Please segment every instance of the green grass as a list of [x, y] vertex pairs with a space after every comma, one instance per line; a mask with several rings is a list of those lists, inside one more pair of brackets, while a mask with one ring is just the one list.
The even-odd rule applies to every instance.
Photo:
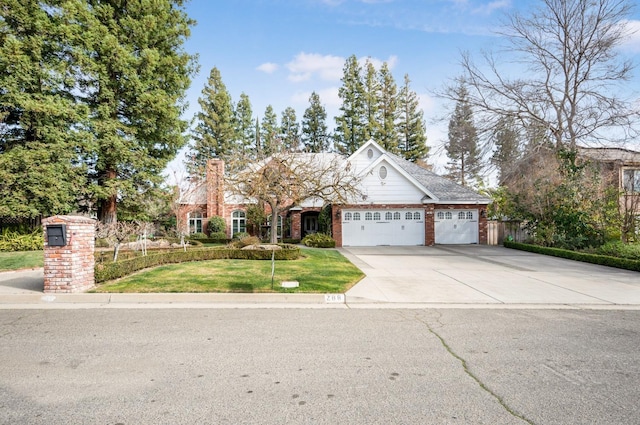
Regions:
[[[112, 282], [108, 282], [96, 288], [95, 292], [125, 292], [140, 293], [163, 292], [271, 292], [271, 261], [239, 260], [215, 260], [211, 261], [193, 262], [162, 266], [135, 274]], [[276, 261], [273, 292], [336, 293], [343, 293], [361, 279], [365, 275], [336, 250], [302, 249], [303, 257], [297, 260]], [[299, 281], [300, 288], [287, 289], [279, 287], [281, 281]]]
[[43, 267], [44, 261], [44, 256], [43, 251], [29, 251], [7, 252], [0, 252], [0, 271], [4, 271], [25, 269]]

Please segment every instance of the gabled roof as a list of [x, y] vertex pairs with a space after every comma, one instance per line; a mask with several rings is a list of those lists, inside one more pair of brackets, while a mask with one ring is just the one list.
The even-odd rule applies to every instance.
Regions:
[[583, 156], [597, 161], [610, 162], [614, 162], [619, 161], [623, 163], [640, 163], [640, 152], [623, 148], [609, 147], [590, 148], [582, 147], [578, 147], [578, 152]]

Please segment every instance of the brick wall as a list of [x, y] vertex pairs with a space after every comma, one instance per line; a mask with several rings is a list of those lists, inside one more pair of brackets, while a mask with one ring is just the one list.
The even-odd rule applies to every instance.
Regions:
[[[44, 219], [42, 222], [44, 229], [45, 242], [44, 249], [44, 293], [59, 293], [82, 292], [95, 286], [94, 274], [95, 220], [89, 218], [76, 216], [54, 216]], [[66, 246], [48, 246], [47, 227], [51, 225], [66, 225]]]

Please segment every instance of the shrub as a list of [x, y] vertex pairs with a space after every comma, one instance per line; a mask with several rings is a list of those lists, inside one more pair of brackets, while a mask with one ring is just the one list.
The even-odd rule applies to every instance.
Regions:
[[44, 244], [43, 229], [37, 229], [30, 233], [21, 233], [17, 231], [8, 229], [4, 229], [0, 235], [0, 251], [29, 251], [44, 250]]
[[609, 242], [597, 248], [595, 251], [597, 254], [640, 260], [640, 244], [626, 244], [620, 241], [615, 241], [613, 242]]
[[[224, 218], [219, 216], [210, 217], [207, 225], [207, 229], [210, 234], [214, 233], [225, 232], [226, 230], [226, 222]], [[209, 236], [212, 237], [214, 236]]]
[[233, 239], [235, 239], [239, 240], [246, 237], [250, 236], [249, 233], [245, 232], [238, 232], [233, 235]]
[[230, 246], [234, 248], [242, 248], [251, 245], [261, 244], [261, 240], [257, 237], [253, 236], [248, 236], [248, 235], [231, 242]]
[[208, 239], [213, 240], [226, 240], [227, 238], [227, 237], [225, 232], [214, 232], [210, 234]]
[[198, 232], [191, 234], [189, 237], [189, 239], [206, 239], [207, 237], [208, 236], [204, 233], [200, 232]]
[[310, 247], [323, 248], [335, 248], [335, 241], [329, 235], [322, 233], [313, 233], [315, 234], [310, 234], [304, 237], [301, 242], [306, 246]]
[[99, 283], [123, 277], [142, 269], [168, 264], [195, 261], [201, 261], [221, 259], [271, 260], [273, 254], [276, 260], [294, 260], [300, 257], [300, 249], [292, 245], [282, 244], [282, 250], [273, 251], [269, 250], [247, 250], [223, 248], [213, 248], [191, 249], [186, 251], [178, 250], [160, 252], [144, 256], [139, 256], [115, 262], [98, 263], [95, 267], [95, 282]]

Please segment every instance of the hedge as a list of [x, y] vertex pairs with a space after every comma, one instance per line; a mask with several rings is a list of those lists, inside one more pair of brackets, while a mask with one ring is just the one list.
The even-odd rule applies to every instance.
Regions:
[[596, 254], [592, 254], [568, 250], [521, 243], [516, 242], [504, 241], [504, 247], [542, 254], [583, 262], [607, 266], [634, 271], [640, 271], [640, 260], [635, 260], [629, 259]]
[[95, 282], [99, 283], [123, 277], [142, 269], [154, 267], [166, 264], [172, 264], [184, 262], [224, 259], [270, 260], [273, 252], [276, 260], [293, 260], [299, 258], [300, 254], [300, 248], [290, 245], [279, 245], [284, 249], [275, 251], [267, 250], [252, 250], [209, 248], [199, 249], [177, 250], [169, 252], [161, 252], [153, 254], [126, 259], [113, 263], [114, 262], [96, 264], [95, 269]]

